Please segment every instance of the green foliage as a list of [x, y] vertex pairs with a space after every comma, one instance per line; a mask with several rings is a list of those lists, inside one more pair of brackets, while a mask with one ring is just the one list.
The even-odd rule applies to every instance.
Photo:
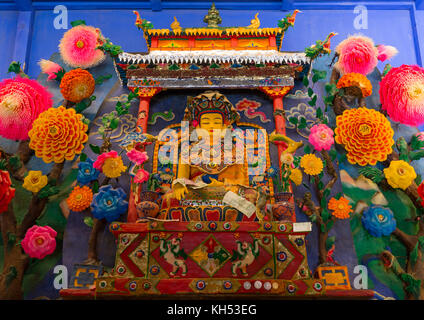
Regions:
[[84, 218], [84, 223], [91, 228], [94, 226], [94, 222], [92, 217], [88, 216]]
[[103, 83], [104, 81], [109, 79], [112, 78], [112, 74], [108, 74], [106, 75], [97, 77], [95, 80], [95, 84], [98, 85], [104, 84]]
[[18, 155], [12, 155], [8, 160], [8, 164], [13, 168], [11, 169], [17, 170], [21, 168], [22, 167], [22, 163]]
[[87, 160], [87, 155], [85, 153], [81, 153], [80, 157], [80, 161], [83, 162]]
[[410, 142], [410, 146], [412, 151], [421, 150], [423, 147], [424, 149], [424, 141], [419, 140], [417, 136], [416, 135], [412, 135]]
[[308, 103], [310, 106], [314, 106], [316, 105], [317, 99], [318, 98], [316, 94], [315, 94]]
[[330, 236], [332, 237], [328, 237], [326, 241], [326, 250], [330, 250], [335, 242], [336, 237], [334, 236]]
[[75, 104], [74, 108], [77, 113], [81, 113], [91, 105], [92, 103], [96, 98], [96, 96], [92, 96], [89, 98], [83, 99], [83, 100], [76, 104]]
[[12, 72], [16, 74], [20, 74], [21, 70], [21, 66], [20, 62], [13, 61], [13, 63], [12, 61], [8, 68], [8, 73], [11, 73]]
[[305, 117], [301, 116], [300, 119], [300, 123], [298, 124], [298, 128], [301, 129], [303, 129], [307, 127], [307, 122]]
[[73, 21], [70, 23], [72, 27], [75, 27], [79, 25], [86, 25], [86, 22], [83, 20], [76, 20], [74, 21]]
[[324, 99], [324, 103], [327, 105], [332, 105], [334, 100], [335, 95], [339, 92], [339, 90], [335, 84], [327, 83], [325, 86], [325, 90], [327, 94], [327, 95]]
[[378, 184], [379, 183], [384, 179], [384, 175], [382, 171], [376, 168], [367, 166], [359, 169], [358, 172], [367, 178], [371, 179], [374, 183]]
[[420, 150], [420, 151], [411, 152], [410, 151], [409, 156], [411, 160], [411, 161], [418, 160], [424, 157], [424, 150]]
[[390, 64], [386, 64], [383, 70], [382, 77], [386, 76], [388, 72], [392, 69], [392, 66]]
[[331, 149], [329, 152], [330, 157], [332, 161], [335, 161], [337, 157], [337, 151], [335, 149]]
[[118, 115], [119, 116], [126, 114], [127, 114], [131, 105], [131, 101], [136, 98], [139, 90], [137, 87], [134, 91], [136, 92], [131, 92], [128, 94], [127, 101], [123, 103], [119, 101], [116, 103], [116, 107], [115, 108]]
[[90, 149], [94, 152], [93, 153], [97, 154], [101, 154], [101, 151], [99, 146], [91, 144], [89, 144]]
[[309, 85], [309, 81], [307, 77], [305, 77], [307, 76], [303, 77], [302, 82], [305, 87], [308, 87]]
[[327, 76], [327, 72], [326, 70], [322, 70], [312, 69], [313, 73], [313, 75], [312, 79], [313, 83], [315, 83], [326, 78]]
[[304, 154], [310, 154], [312, 150], [311, 149], [310, 145], [306, 143], [304, 145], [303, 152], [304, 150]]
[[7, 166], [7, 162], [6, 159], [0, 159], [0, 170], [6, 170]]
[[287, 120], [289, 120], [289, 122], [295, 125], [299, 124], [298, 123], [298, 118], [294, 117], [291, 117]]
[[107, 38], [105, 38], [105, 42], [101, 45], [96, 48], [101, 50], [106, 54], [110, 54], [110, 56], [114, 57], [119, 55], [119, 54], [123, 52], [121, 46], [115, 45]]
[[47, 198], [54, 195], [59, 193], [59, 188], [53, 185], [48, 184], [40, 190], [37, 195], [38, 198], [40, 199]]
[[400, 275], [401, 279], [405, 282], [406, 286], [406, 291], [410, 293], [417, 299], [418, 299], [420, 295], [421, 281], [422, 280], [418, 280], [409, 274], [405, 273], [404, 273]]

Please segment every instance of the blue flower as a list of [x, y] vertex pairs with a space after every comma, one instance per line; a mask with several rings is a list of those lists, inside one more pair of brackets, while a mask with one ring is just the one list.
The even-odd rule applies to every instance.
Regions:
[[78, 166], [79, 169], [77, 175], [77, 181], [83, 185], [87, 184], [92, 181], [97, 180], [98, 177], [100, 173], [100, 171], [99, 171], [93, 167], [93, 165], [94, 161], [88, 158], [86, 159], [88, 160], [79, 163]]
[[375, 237], [388, 236], [396, 229], [396, 221], [393, 213], [389, 208], [385, 208], [381, 206], [372, 205], [365, 209], [363, 213], [362, 219], [362, 223], [364, 227], [371, 235]]
[[126, 194], [124, 190], [120, 188], [113, 189], [111, 185], [102, 186], [99, 190], [99, 192], [94, 195], [91, 207], [93, 215], [96, 219], [101, 219], [105, 218], [109, 222], [111, 222], [118, 219], [121, 215], [127, 211], [128, 207], [128, 202], [124, 200], [126, 199]]

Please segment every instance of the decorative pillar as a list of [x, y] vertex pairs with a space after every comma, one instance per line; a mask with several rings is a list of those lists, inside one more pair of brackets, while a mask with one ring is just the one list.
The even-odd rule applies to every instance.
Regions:
[[[286, 134], [285, 121], [285, 114], [283, 106], [283, 99], [286, 94], [294, 87], [290, 86], [286, 86], [284, 87], [260, 87], [259, 89], [265, 93], [269, 97], [273, 100], [274, 113], [275, 129], [276, 133]], [[287, 148], [286, 143], [282, 142], [277, 144], [278, 145], [278, 149], [279, 159], [283, 151]], [[281, 168], [281, 161], [280, 166]]]
[[[153, 96], [158, 93], [163, 89], [161, 88], [151, 87], [153, 88], [138, 88], [137, 93], [140, 99], [139, 106], [137, 122], [136, 131], [139, 132], [146, 133], [148, 124], [149, 114], [150, 101]], [[131, 182], [130, 194], [129, 199], [128, 213], [127, 222], [136, 222], [138, 218], [136, 207], [136, 200], [140, 195], [133, 191], [140, 190]], [[135, 88], [130, 88], [130, 90], [134, 92]]]

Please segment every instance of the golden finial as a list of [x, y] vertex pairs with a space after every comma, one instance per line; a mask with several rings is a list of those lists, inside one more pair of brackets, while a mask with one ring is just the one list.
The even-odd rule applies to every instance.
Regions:
[[171, 24], [171, 26], [170, 24], [172, 30], [175, 31], [181, 31], [182, 28], [181, 28], [180, 24], [174, 15], [174, 20]]
[[256, 13], [255, 16], [255, 18], [251, 20], [251, 24], [248, 26], [247, 27], [247, 28], [251, 28], [255, 29], [259, 28], [260, 24], [260, 20], [258, 18], [258, 14], [260, 13]]

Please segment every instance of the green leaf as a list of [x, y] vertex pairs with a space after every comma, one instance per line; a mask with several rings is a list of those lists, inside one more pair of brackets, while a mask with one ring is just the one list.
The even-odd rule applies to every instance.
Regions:
[[13, 156], [9, 158], [8, 163], [14, 170], [16, 170], [22, 167], [22, 164], [19, 157], [20, 156], [14, 155]]
[[99, 187], [99, 183], [96, 179], [93, 184], [93, 186], [92, 190], [93, 194], [98, 193]]
[[380, 170], [376, 168], [367, 166], [368, 167], [361, 168], [357, 171], [361, 174], [367, 178], [372, 180], [373, 182], [377, 184], [381, 182], [383, 180], [384, 176], [383, 172]]
[[13, 63], [12, 61], [8, 68], [8, 73], [11, 73], [12, 72], [16, 74], [19, 74], [21, 70], [21, 66], [20, 62], [13, 61]]
[[309, 86], [309, 81], [307, 77], [305, 76], [304, 76], [302, 81], [304, 86], [307, 87]]
[[416, 160], [418, 160], [424, 157], [424, 150], [419, 150], [421, 151], [410, 152], [409, 155], [411, 159], [411, 161]]
[[112, 130], [116, 129], [119, 125], [119, 120], [118, 118], [114, 118], [110, 123], [110, 127]]
[[316, 104], [317, 99], [317, 95], [312, 96], [314, 97], [307, 103], [311, 106], [315, 106]]
[[101, 151], [99, 146], [95, 145], [89, 144], [90, 149], [96, 154], [101, 154]]
[[414, 151], [419, 150], [423, 148], [424, 148], [424, 141], [419, 140], [417, 136], [416, 135], [412, 135], [410, 143], [411, 149]]
[[95, 79], [95, 83], [96, 85], [100, 85], [103, 84], [104, 81], [109, 79], [112, 78], [112, 74], [106, 74], [108, 75], [100, 76], [99, 77]]
[[330, 236], [332, 237], [328, 237], [326, 241], [326, 250], [330, 250], [335, 242], [336, 237], [334, 236]]
[[74, 21], [73, 21], [70, 23], [72, 27], [75, 27], [79, 25], [86, 25], [86, 22], [83, 20], [76, 20]]
[[291, 117], [287, 120], [289, 120], [289, 122], [295, 125], [297, 125], [298, 121], [299, 120], [295, 117]]
[[422, 181], [422, 178], [420, 174], [417, 174], [417, 176], [414, 181], [416, 181], [414, 182], [418, 185], [420, 185]]
[[306, 118], [302, 116], [300, 119], [300, 122], [298, 126], [299, 129], [303, 129], [307, 127], [307, 123]]
[[327, 188], [328, 189], [325, 189], [323, 194], [323, 198], [326, 198], [326, 200], [329, 196], [331, 192], [331, 190]]
[[315, 83], [326, 78], [327, 74], [328, 73], [324, 70], [322, 71], [314, 69], [312, 70], [314, 73], [314, 74], [312, 78], [313, 83]]
[[332, 105], [334, 100], [334, 95], [332, 95], [324, 97], [324, 103], [327, 105]]
[[335, 149], [331, 149], [329, 152], [330, 157], [332, 161], [336, 160], [337, 156], [337, 151]]
[[400, 275], [401, 279], [405, 282], [406, 286], [406, 291], [414, 295], [415, 298], [418, 298], [420, 295], [421, 284], [421, 280], [418, 280], [411, 275], [406, 273], [404, 273]]
[[327, 232], [330, 231], [334, 224], [334, 220], [329, 220], [327, 224], [326, 225], [326, 230]]
[[80, 157], [80, 161], [83, 162], [87, 160], [87, 155], [85, 153], [81, 153]]
[[418, 258], [418, 254], [419, 242], [417, 242], [415, 247], [414, 248], [411, 252], [410, 255], [410, 259], [412, 263], [412, 265], [416, 265], [415, 264]]
[[316, 222], [317, 218], [315, 214], [311, 214], [313, 215], [309, 216], [310, 221], [314, 223]]
[[314, 92], [312, 88], [308, 88], [308, 96], [311, 97], [313, 97], [311, 96], [315, 93]]
[[324, 183], [321, 181], [319, 181], [318, 186], [319, 190], [322, 190], [324, 187]]
[[321, 119], [322, 119], [323, 115], [322, 109], [319, 107], [316, 109], [316, 118]]
[[0, 170], [6, 170], [7, 166], [7, 164], [6, 159], [0, 159]]
[[339, 200], [342, 196], [342, 193], [340, 192], [336, 194], [335, 199]]
[[40, 199], [47, 198], [54, 195], [59, 193], [59, 188], [55, 186], [48, 184], [38, 192], [37, 197]]
[[304, 151], [305, 154], [310, 154], [311, 152], [311, 148], [309, 144], [305, 144], [304, 147], [303, 151]]
[[88, 216], [84, 218], [84, 223], [91, 228], [94, 226], [94, 221], [92, 217]]

